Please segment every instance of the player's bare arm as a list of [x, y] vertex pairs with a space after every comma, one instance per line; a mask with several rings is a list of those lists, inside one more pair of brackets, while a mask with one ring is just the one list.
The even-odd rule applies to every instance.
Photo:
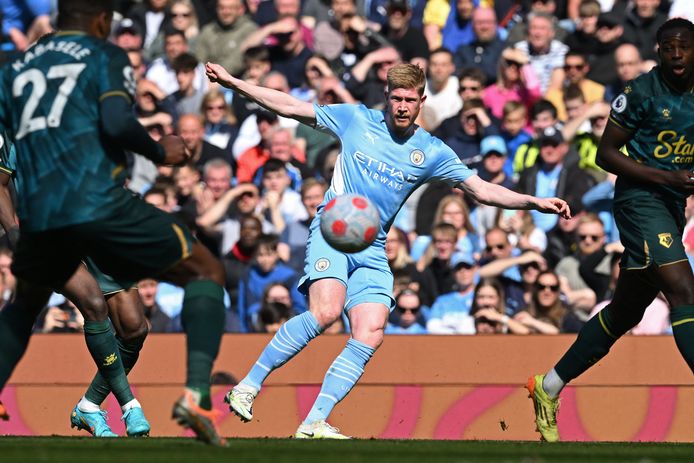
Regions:
[[310, 126], [315, 126], [316, 120], [313, 104], [301, 101], [289, 95], [279, 91], [248, 83], [229, 74], [221, 65], [207, 62], [206, 69], [207, 76], [211, 82], [216, 82], [223, 86], [234, 90], [267, 109], [281, 116], [291, 118]]
[[613, 122], [609, 121], [599, 145], [596, 159], [597, 165], [607, 171], [620, 176], [624, 176], [639, 183], [665, 185], [689, 192], [694, 194], [694, 180], [688, 170], [682, 170], [668, 171], [644, 165], [623, 154], [620, 150], [631, 138], [633, 133], [621, 127]]
[[568, 204], [563, 200], [559, 198], [540, 198], [529, 195], [517, 193], [502, 186], [484, 181], [478, 175], [474, 175], [458, 185], [464, 191], [477, 201], [483, 204], [510, 209], [532, 210], [537, 210], [544, 213], [551, 213], [560, 215], [567, 219], [571, 217], [571, 213]]

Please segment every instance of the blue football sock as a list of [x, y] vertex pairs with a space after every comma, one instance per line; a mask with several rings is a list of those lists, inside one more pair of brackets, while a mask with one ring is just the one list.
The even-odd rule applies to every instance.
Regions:
[[328, 370], [324, 379], [322, 387], [316, 401], [303, 423], [308, 424], [327, 419], [332, 410], [350, 391], [362, 375], [366, 364], [374, 354], [375, 350], [369, 346], [354, 339], [350, 339], [341, 354], [337, 357]]
[[266, 377], [275, 369], [281, 366], [302, 350], [310, 341], [321, 333], [321, 328], [313, 315], [309, 311], [292, 318], [283, 324], [270, 342], [263, 351], [258, 359], [241, 383], [259, 390]]

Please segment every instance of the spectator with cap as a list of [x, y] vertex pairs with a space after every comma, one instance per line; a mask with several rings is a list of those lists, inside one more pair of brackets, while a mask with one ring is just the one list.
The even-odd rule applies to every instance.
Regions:
[[385, 334], [427, 334], [426, 322], [423, 315], [422, 306], [418, 293], [412, 289], [406, 288], [396, 294], [395, 298], [396, 306], [389, 318], [388, 324], [385, 330]]
[[452, 53], [444, 48], [439, 48], [431, 52], [428, 70], [428, 77], [425, 89], [426, 102], [421, 111], [422, 124], [430, 133], [437, 128], [443, 120], [455, 116], [462, 107], [462, 99], [459, 93], [459, 84], [458, 79], [455, 75], [455, 66]]
[[485, 88], [483, 95], [483, 101], [492, 114], [498, 118], [502, 118], [504, 105], [509, 101], [519, 101], [529, 108], [541, 98], [540, 82], [533, 68], [529, 63], [528, 57], [522, 50], [511, 48], [504, 49], [498, 62], [498, 77], [495, 83]]
[[623, 21], [624, 32], [623, 37], [625, 42], [634, 44], [638, 49], [643, 59], [651, 62], [654, 66], [658, 57], [655, 44], [656, 30], [668, 19], [668, 15], [664, 12], [658, 10], [660, 0], [633, 0], [627, 9]]
[[544, 13], [533, 13], [529, 15], [527, 38], [514, 46], [525, 53], [540, 80], [540, 88], [543, 95], [549, 88], [560, 86], [562, 81], [561, 68], [564, 63], [564, 57], [569, 48], [555, 38], [556, 19], [552, 16]]
[[478, 276], [477, 272], [478, 268], [477, 263], [471, 254], [458, 252], [451, 257], [451, 266], [453, 270], [455, 285], [455, 291], [440, 295], [435, 300], [428, 317], [427, 330], [430, 334], [475, 334], [474, 319], [470, 313], [473, 301], [474, 288]]
[[480, 144], [480, 153], [482, 157], [482, 167], [479, 172], [480, 177], [488, 182], [500, 185], [510, 189], [514, 187], [515, 184], [512, 179], [507, 176], [504, 170], [507, 158], [508, 151], [504, 139], [499, 135], [492, 135], [483, 138]]
[[[569, 145], [564, 138], [559, 127], [555, 126], [549, 126], [541, 133], [538, 139], [540, 154], [539, 162], [522, 172], [519, 180], [517, 190], [523, 193], [536, 195], [540, 197], [561, 197], [568, 201], [579, 201], [583, 194], [595, 184], [595, 180], [578, 166], [578, 155]], [[531, 212], [535, 225], [546, 232], [553, 228], [557, 224], [557, 219]]]
[[611, 82], [617, 78], [617, 73], [614, 64], [614, 52], [624, 41], [622, 36], [624, 31], [620, 16], [612, 11], [607, 13], [601, 13], [598, 18], [596, 36], [598, 43], [597, 47], [593, 48], [588, 58], [591, 65], [591, 69], [587, 77], [601, 84], [605, 85]]
[[141, 50], [143, 45], [143, 36], [139, 25], [129, 18], [124, 18], [119, 22], [114, 31], [113, 35], [112, 42], [121, 48], [126, 51], [137, 50]]
[[195, 54], [201, 62], [211, 62], [220, 63], [231, 75], [240, 76], [243, 72], [243, 52], [240, 46], [243, 40], [256, 30], [257, 26], [251, 19], [246, 16], [246, 9], [243, 0], [217, 0], [216, 9], [217, 20], [204, 26], [197, 38]]
[[477, 7], [472, 14], [472, 26], [474, 38], [469, 44], [464, 44], [458, 47], [455, 51], [455, 59], [456, 67], [460, 69], [465, 66], [474, 66], [480, 68], [485, 74], [487, 81], [492, 82], [497, 81], [497, 71], [499, 61], [504, 45], [505, 30], [498, 28], [496, 15], [493, 9], [488, 7]]
[[430, 55], [426, 40], [420, 28], [413, 27], [411, 23], [412, 19], [412, 10], [407, 0], [389, 0], [386, 7], [387, 13], [387, 21], [381, 29], [381, 33], [398, 51], [402, 60], [408, 62], [419, 65], [426, 71]]

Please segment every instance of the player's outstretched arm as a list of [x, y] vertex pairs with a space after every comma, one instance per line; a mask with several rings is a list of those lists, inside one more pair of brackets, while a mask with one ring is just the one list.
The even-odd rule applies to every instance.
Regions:
[[269, 110], [284, 117], [288, 117], [310, 126], [315, 126], [316, 119], [315, 112], [311, 103], [304, 102], [282, 92], [249, 83], [241, 79], [236, 78], [229, 74], [221, 65], [207, 62], [206, 65], [206, 72], [207, 76], [211, 82], [216, 82], [225, 87], [232, 89]]
[[633, 134], [609, 120], [599, 145], [596, 159], [597, 165], [607, 171], [620, 176], [624, 176], [635, 182], [650, 184], [665, 185], [694, 194], [694, 179], [690, 176], [690, 172], [686, 170], [667, 171], [644, 165], [623, 154], [620, 150], [631, 138]]
[[459, 187], [476, 200], [483, 204], [510, 209], [517, 209], [528, 210], [533, 209], [541, 212], [558, 214], [565, 218], [571, 218], [571, 213], [568, 205], [564, 200], [557, 198], [539, 198], [529, 195], [517, 193], [502, 186], [484, 181], [476, 175], [473, 175], [459, 185]]

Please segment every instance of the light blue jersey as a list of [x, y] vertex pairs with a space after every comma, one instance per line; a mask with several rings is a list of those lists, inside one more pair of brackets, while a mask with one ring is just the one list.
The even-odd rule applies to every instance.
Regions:
[[[317, 129], [335, 134], [341, 141], [342, 150], [338, 158], [330, 187], [311, 225], [306, 258], [305, 274], [300, 283], [300, 289], [305, 292], [312, 281], [327, 277], [340, 279], [347, 288], [346, 310], [363, 302], [375, 302], [394, 307], [392, 296], [392, 277], [384, 251], [386, 235], [399, 210], [415, 189], [428, 182], [439, 180], [454, 186], [467, 179], [475, 173], [462, 164], [453, 150], [420, 127], [408, 139], [397, 139], [387, 128], [384, 111], [371, 110], [362, 105], [341, 104], [337, 105], [314, 105]], [[370, 247], [359, 253], [345, 254], [331, 248], [323, 239], [319, 230], [319, 221], [324, 205], [336, 196], [352, 192], [367, 197], [378, 209], [381, 221], [377, 238]]]

